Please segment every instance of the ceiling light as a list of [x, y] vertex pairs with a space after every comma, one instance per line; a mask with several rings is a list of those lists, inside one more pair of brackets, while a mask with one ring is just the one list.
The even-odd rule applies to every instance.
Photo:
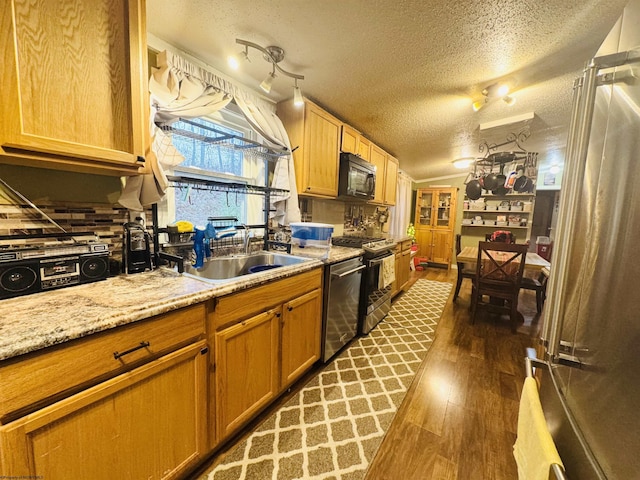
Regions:
[[472, 106], [473, 110], [477, 112], [478, 111], [483, 107], [486, 101], [479, 101], [481, 100], [473, 102]]
[[294, 106], [299, 107], [303, 105], [304, 105], [304, 101], [300, 87], [298, 87], [297, 83], [297, 79], [295, 80], [294, 91]]
[[228, 57], [228, 63], [230, 67], [234, 70], [239, 70], [240, 64], [245, 61], [250, 62], [248, 55], [248, 48], [249, 47], [245, 46], [245, 50], [238, 53], [239, 54], [233, 55]]
[[507, 95], [506, 95], [501, 99], [509, 106], [510, 106], [514, 105], [516, 101], [515, 97]]
[[509, 94], [509, 88], [507, 85], [503, 84], [497, 87], [497, 94], [499, 97], [503, 97]]
[[248, 54], [249, 47], [259, 50], [263, 54], [263, 58], [272, 64], [273, 71], [263, 80], [260, 86], [266, 93], [270, 93], [276, 70], [281, 74], [293, 78], [296, 82], [294, 88], [294, 103], [297, 105], [303, 103], [301, 90], [297, 85], [297, 80], [304, 80], [304, 76], [289, 72], [281, 68], [279, 64], [284, 58], [284, 51], [281, 47], [273, 46], [263, 47], [255, 43], [239, 39], [236, 39], [236, 43], [245, 46], [245, 51], [239, 54], [233, 62], [230, 57], [229, 61], [232, 68], [234, 64], [239, 66], [241, 62], [239, 60], [243, 58], [249, 61]]
[[474, 157], [463, 157], [465, 158], [460, 158], [453, 161], [453, 166], [458, 169], [465, 169], [471, 166], [471, 164], [475, 161]]
[[485, 99], [473, 101], [472, 107], [474, 111], [478, 111], [486, 104], [501, 97], [505, 103], [510, 106], [515, 103], [515, 98], [508, 95], [510, 89], [508, 85], [506, 84], [495, 83], [484, 88], [481, 93]]
[[265, 78], [260, 85], [260, 88], [267, 93], [271, 93], [270, 92], [275, 76], [275, 69], [274, 67], [274, 71], [270, 72]]

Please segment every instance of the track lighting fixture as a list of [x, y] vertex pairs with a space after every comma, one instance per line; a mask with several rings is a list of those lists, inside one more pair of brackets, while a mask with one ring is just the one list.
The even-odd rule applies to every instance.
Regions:
[[236, 43], [244, 46], [246, 48], [236, 56], [229, 57], [228, 61], [231, 68], [238, 69], [243, 61], [249, 61], [248, 51], [249, 47], [259, 50], [263, 54], [263, 58], [272, 64], [272, 70], [262, 82], [260, 86], [266, 93], [270, 92], [276, 74], [276, 70], [281, 74], [294, 79], [294, 105], [301, 106], [304, 102], [301, 90], [297, 83], [298, 80], [304, 80], [304, 76], [289, 72], [283, 69], [278, 65], [284, 58], [284, 51], [281, 47], [273, 46], [263, 47], [255, 43], [239, 39], [236, 39]]
[[271, 88], [275, 77], [275, 67], [272, 72], [267, 75], [260, 85], [260, 88], [266, 93], [270, 93]]
[[453, 161], [453, 166], [458, 169], [464, 169], [469, 168], [471, 164], [475, 161], [475, 157], [462, 157], [464, 158], [459, 158]]
[[507, 105], [512, 106], [516, 101], [514, 97], [509, 95], [509, 85], [497, 83], [489, 86], [483, 89], [482, 94], [484, 98], [480, 100], [477, 100], [472, 103], [472, 107], [474, 111], [478, 111], [492, 101], [501, 98]]

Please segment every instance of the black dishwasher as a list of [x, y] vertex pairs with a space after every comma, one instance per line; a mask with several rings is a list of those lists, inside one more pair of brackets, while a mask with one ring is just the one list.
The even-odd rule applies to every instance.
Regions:
[[363, 263], [363, 257], [358, 257], [330, 265], [325, 269], [324, 286], [324, 295], [322, 349], [322, 361], [325, 363], [330, 359], [357, 334], [358, 326], [361, 285], [363, 271], [366, 267]]

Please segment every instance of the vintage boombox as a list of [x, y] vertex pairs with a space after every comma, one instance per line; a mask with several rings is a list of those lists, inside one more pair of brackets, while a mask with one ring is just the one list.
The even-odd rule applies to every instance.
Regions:
[[2, 299], [106, 279], [109, 274], [109, 253], [107, 244], [90, 242], [52, 247], [26, 247], [4, 250], [0, 250], [0, 299]]

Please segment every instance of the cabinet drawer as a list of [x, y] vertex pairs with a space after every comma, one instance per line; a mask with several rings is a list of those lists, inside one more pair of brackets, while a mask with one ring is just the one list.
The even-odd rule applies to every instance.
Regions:
[[247, 290], [216, 299], [216, 303], [213, 315], [213, 325], [216, 330], [231, 325], [251, 316], [280, 304], [305, 293], [321, 287], [322, 283], [322, 269], [318, 268], [307, 272]]
[[204, 336], [205, 307], [203, 303], [108, 331], [92, 335], [24, 356], [9, 360], [0, 364], [0, 383], [3, 387], [0, 391], [0, 423], [5, 423], [36, 409], [70, 395], [89, 386], [121, 373]]

